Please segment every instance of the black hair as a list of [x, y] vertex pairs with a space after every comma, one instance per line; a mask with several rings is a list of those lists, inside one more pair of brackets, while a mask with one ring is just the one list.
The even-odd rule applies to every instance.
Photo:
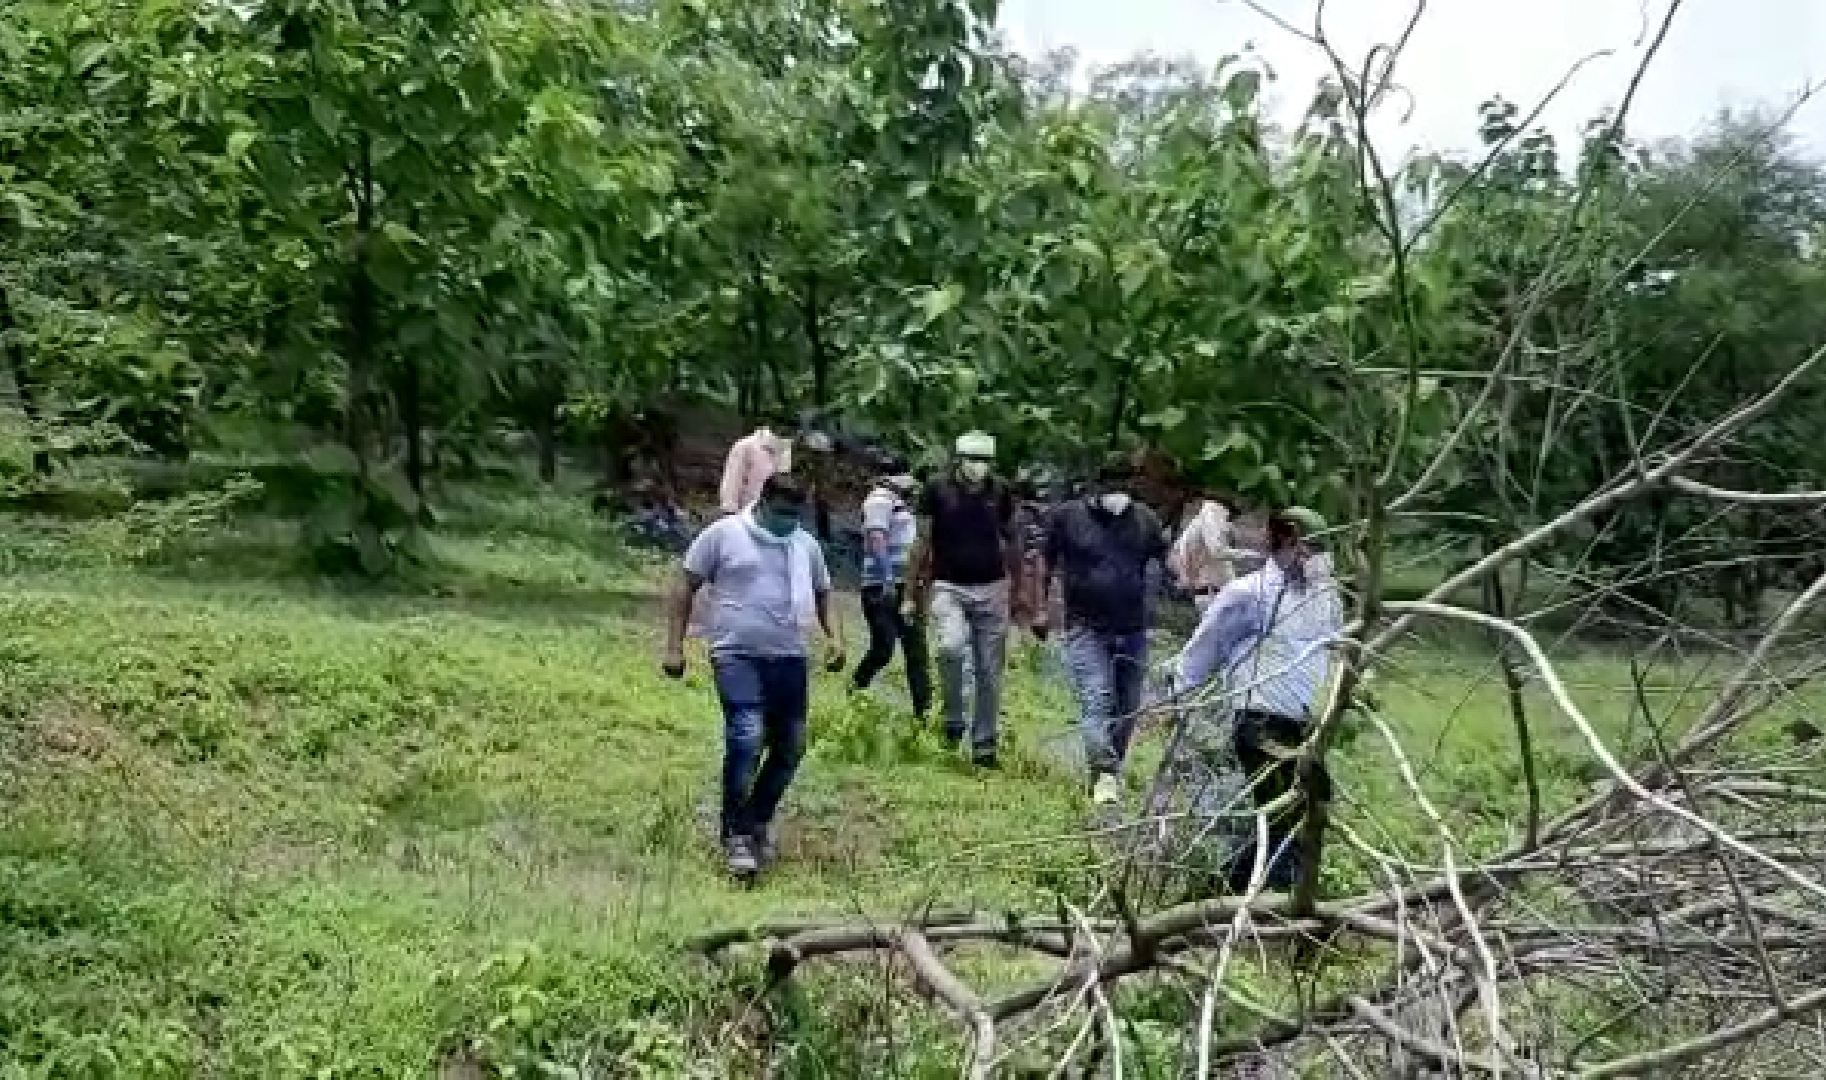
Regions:
[[760, 493], [760, 501], [772, 501], [795, 507], [803, 507], [807, 500], [807, 495], [803, 487], [788, 475], [775, 473], [765, 482]]
[[1301, 527], [1298, 522], [1282, 513], [1276, 512], [1268, 516], [1266, 523], [1266, 534], [1269, 551], [1277, 551], [1299, 542], [1303, 539]]

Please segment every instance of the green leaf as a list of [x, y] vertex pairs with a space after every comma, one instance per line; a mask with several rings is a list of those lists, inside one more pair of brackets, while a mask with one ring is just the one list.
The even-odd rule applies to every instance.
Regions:
[[312, 94], [309, 100], [308, 105], [311, 116], [321, 132], [333, 140], [340, 135], [343, 117], [342, 110], [329, 100], [321, 95]]
[[114, 50], [113, 44], [107, 41], [91, 40], [76, 46], [71, 55], [71, 71], [78, 76], [86, 76], [102, 63]]
[[232, 131], [228, 137], [226, 147], [226, 156], [230, 162], [238, 166], [247, 164], [249, 152], [258, 139], [258, 133], [250, 129], [243, 128]]
[[1092, 170], [1089, 164], [1081, 160], [1072, 160], [1067, 167], [1069, 172], [1080, 188], [1088, 188], [1092, 180]]
[[35, 204], [24, 192], [17, 190], [7, 190], [0, 193], [0, 198], [12, 205], [19, 227], [24, 230], [34, 230], [42, 226], [42, 222], [37, 213]]
[[964, 296], [964, 289], [962, 285], [952, 282], [939, 289], [928, 291], [919, 303], [926, 326], [954, 309]]
[[1152, 271], [1152, 264], [1146, 261], [1136, 260], [1124, 267], [1121, 279], [1121, 289], [1125, 299], [1132, 300], [1148, 282]]
[[1156, 413], [1145, 415], [1140, 419], [1141, 426], [1167, 430], [1171, 430], [1178, 427], [1185, 422], [1187, 415], [1184, 409], [1177, 406], [1171, 406]]
[[1232, 75], [1226, 83], [1223, 93], [1226, 101], [1232, 108], [1240, 112], [1248, 109], [1258, 97], [1262, 82], [1262, 73], [1257, 70], [1241, 70]]
[[388, 221], [382, 225], [382, 234], [393, 244], [403, 248], [421, 245], [424, 240], [409, 228], [401, 223]]

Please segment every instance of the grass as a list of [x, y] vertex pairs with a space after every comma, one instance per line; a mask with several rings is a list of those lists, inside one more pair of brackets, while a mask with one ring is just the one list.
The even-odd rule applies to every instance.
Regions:
[[[701, 662], [683, 685], [662, 679], [655, 664], [658, 561], [622, 550], [572, 499], [457, 492], [435, 540], [436, 567], [382, 590], [325, 584], [297, 572], [284, 526], [256, 524], [141, 564], [125, 557], [108, 521], [6, 520], [0, 554], [0, 1022], [0, 1078], [213, 1076], [734, 1075], [766, 1053], [790, 1076], [860, 1075], [865, 1033], [895, 1007], [857, 989], [792, 1012], [790, 1030], [758, 1030], [741, 1007], [754, 973], [725, 974], [681, 957], [689, 935], [774, 914], [905, 910], [926, 901], [1041, 910], [1086, 891], [1093, 873], [1084, 843], [1009, 844], [1073, 832], [1085, 819], [1078, 779], [1044, 748], [1068, 729], [1069, 698], [1022, 649], [1010, 684], [1008, 770], [986, 778], [943, 752], [889, 702], [847, 699], [838, 677], [817, 677], [810, 753], [785, 813], [782, 866], [752, 892], [725, 882], [709, 839], [721, 724]], [[1519, 830], [1519, 783], [1505, 698], [1486, 654], [1460, 641], [1398, 654], [1378, 692], [1440, 813], [1481, 846], [1500, 843]], [[1339, 762], [1345, 817], [1364, 837], [1425, 860], [1439, 845], [1374, 733], [1358, 735]], [[1596, 650], [1570, 654], [1567, 677], [1607, 730], [1633, 740], [1617, 659]], [[1552, 800], [1569, 802], [1592, 773], [1580, 740], [1530, 692]], [[949, 1075], [954, 1059], [942, 1038], [899, 1048], [901, 1075]], [[1667, 701], [1702, 669], [1659, 672], [1652, 694]], [[1371, 868], [1340, 856], [1334, 887], [1366, 882]], [[988, 958], [987, 976], [1012, 977], [1014, 960]]]

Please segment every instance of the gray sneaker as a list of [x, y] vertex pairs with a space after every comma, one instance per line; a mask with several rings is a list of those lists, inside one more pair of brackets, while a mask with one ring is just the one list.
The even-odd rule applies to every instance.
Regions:
[[744, 878], [752, 877], [758, 873], [760, 866], [753, 841], [749, 836], [737, 835], [729, 838], [725, 844], [727, 870], [733, 877]]

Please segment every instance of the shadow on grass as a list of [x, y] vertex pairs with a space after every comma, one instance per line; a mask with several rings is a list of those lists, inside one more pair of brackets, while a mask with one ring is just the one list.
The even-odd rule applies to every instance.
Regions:
[[325, 573], [311, 560], [294, 521], [261, 519], [178, 544], [149, 557], [135, 558], [103, 546], [62, 519], [13, 517], [6, 524], [15, 535], [4, 569], [17, 574], [47, 573], [80, 581], [92, 573], [96, 588], [112, 588], [116, 572], [223, 600], [304, 600], [334, 604], [359, 618], [386, 620], [447, 612], [506, 622], [573, 625], [601, 620], [658, 618], [660, 570], [657, 559], [623, 545], [610, 533], [588, 538], [586, 545], [560, 531], [445, 529], [432, 533], [432, 555], [381, 577]]

